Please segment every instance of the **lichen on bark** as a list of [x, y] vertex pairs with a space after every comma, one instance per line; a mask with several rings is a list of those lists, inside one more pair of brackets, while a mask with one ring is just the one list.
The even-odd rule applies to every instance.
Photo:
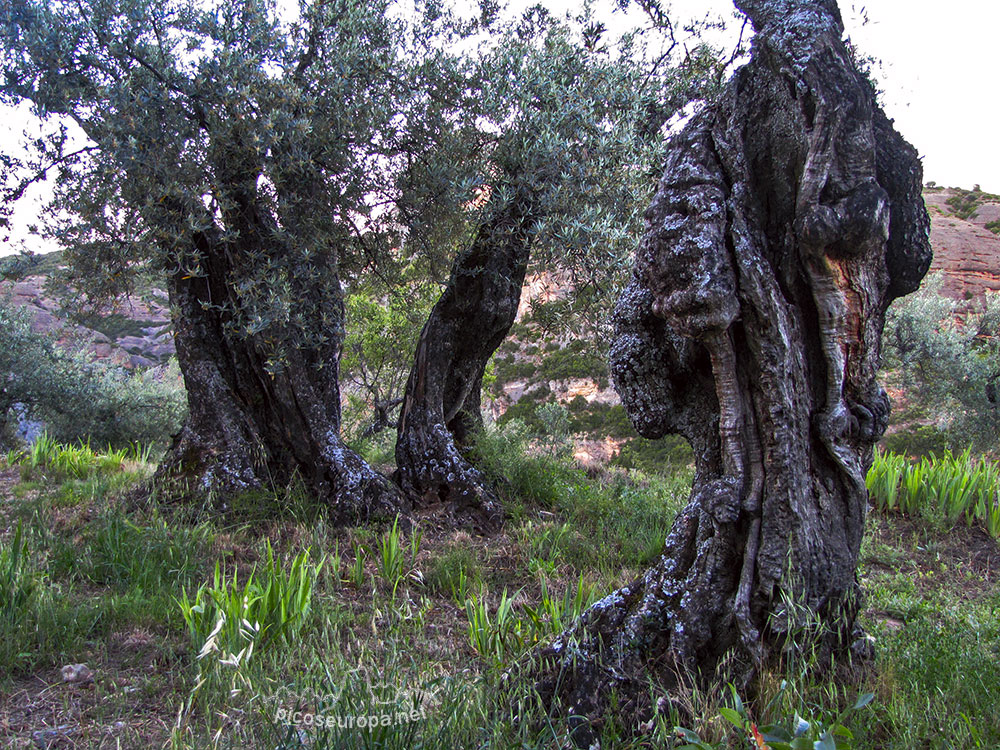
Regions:
[[447, 284], [423, 328], [417, 344], [401, 410], [395, 451], [398, 482], [417, 508], [444, 505], [453, 522], [487, 531], [498, 529], [503, 519], [502, 503], [486, 477], [468, 458], [475, 434], [483, 428], [480, 404], [483, 377], [488, 361], [505, 338], [515, 320], [530, 254], [530, 228], [535, 218], [536, 200], [528, 186], [522, 186], [479, 230], [468, 248], [456, 258]]
[[377, 472], [342, 442], [339, 378], [339, 360], [343, 337], [343, 305], [338, 296], [327, 291], [340, 289], [334, 265], [315, 283], [322, 288], [307, 288], [308, 281], [296, 281], [302, 294], [326, 295], [327, 317], [333, 322], [322, 345], [289, 347], [277, 367], [268, 361], [270, 346], [260, 335], [247, 335], [232, 324], [234, 304], [219, 304], [233, 301], [236, 274], [231, 265], [231, 255], [217, 237], [206, 233], [196, 237], [205, 274], [198, 276], [181, 270], [171, 275], [168, 288], [175, 314], [175, 344], [188, 395], [188, 417], [158, 468], [153, 485], [167, 485], [175, 495], [211, 501], [224, 509], [236, 495], [253, 491], [274, 491], [298, 481], [320, 503], [327, 506], [329, 521], [339, 524], [390, 522], [399, 514], [406, 523], [412, 505], [389, 479]]
[[842, 40], [843, 23], [833, 0], [736, 0], [756, 29], [750, 61], [735, 73], [721, 98], [692, 119], [667, 147], [662, 178], [650, 209], [631, 280], [615, 307], [612, 375], [630, 418], [643, 436], [682, 433], [695, 448], [696, 472], [690, 500], [674, 522], [661, 560], [632, 583], [590, 609], [542, 654], [536, 687], [552, 709], [571, 715], [577, 742], [589, 745], [615, 698], [617, 720], [632, 732], [653, 711], [650, 684], [668, 692], [685, 680], [711, 680], [724, 660], [730, 677], [747, 684], [757, 669], [798, 637], [807, 620], [822, 624], [814, 644], [826, 658], [850, 651], [861, 594], [856, 572], [867, 502], [864, 480], [875, 444], [887, 425], [889, 401], [876, 380], [885, 310], [893, 298], [914, 290], [930, 264], [929, 223], [920, 193], [922, 173], [916, 151], [893, 130]]

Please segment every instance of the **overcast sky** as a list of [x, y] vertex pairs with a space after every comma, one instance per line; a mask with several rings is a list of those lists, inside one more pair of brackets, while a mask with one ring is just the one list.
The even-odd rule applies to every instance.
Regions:
[[[905, 138], [915, 145], [923, 156], [925, 181], [934, 181], [941, 185], [970, 188], [977, 183], [986, 191], [1000, 193], [1000, 151], [997, 134], [1000, 124], [1000, 90], [997, 85], [1000, 57], [997, 53], [1000, 28], [1000, 3], [989, 0], [955, 0], [933, 5], [907, 0], [869, 0], [855, 3], [840, 1], [848, 33], [863, 53], [883, 61], [876, 75], [882, 90], [885, 109]], [[37, 191], [17, 209], [16, 225], [8, 241], [0, 243], [0, 255], [16, 251], [23, 240], [26, 247], [40, 252], [48, 250], [37, 238], [28, 237], [24, 228], [35, 220], [42, 191]], [[708, 14], [732, 20], [734, 8], [729, 0], [673, 0], [674, 16], [686, 18]], [[31, 125], [26, 110], [6, 111], [0, 121], [0, 147], [14, 149], [19, 132]], [[549, 0], [550, 6], [576, 9], [580, 3], [563, 0]], [[738, 32], [738, 24], [733, 22], [733, 36]]]

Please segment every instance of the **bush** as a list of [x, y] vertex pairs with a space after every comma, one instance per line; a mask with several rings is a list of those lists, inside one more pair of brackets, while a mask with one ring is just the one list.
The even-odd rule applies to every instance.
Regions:
[[537, 414], [537, 403], [531, 398], [523, 397], [516, 402], [510, 405], [497, 420], [497, 426], [504, 426], [515, 422], [520, 424], [533, 434], [539, 434], [544, 428]]
[[917, 293], [903, 298], [892, 305], [888, 311], [883, 339], [884, 364], [894, 382], [905, 389], [917, 407], [934, 416], [935, 428], [948, 434], [939, 444], [954, 446], [970, 445], [979, 450], [996, 449], [1000, 435], [1000, 309], [1000, 293], [987, 293], [978, 312], [961, 314], [957, 303], [939, 294], [940, 276], [936, 276]]
[[951, 208], [958, 218], [966, 219], [973, 218], [980, 203], [987, 201], [995, 201], [1000, 200], [1000, 196], [983, 192], [977, 184], [971, 191], [953, 187], [954, 194], [945, 201]]
[[542, 435], [543, 441], [549, 452], [555, 454], [571, 454], [571, 445], [569, 440], [571, 429], [567, 408], [558, 402], [550, 402], [538, 406], [535, 411], [538, 419], [542, 426]]
[[[570, 404], [570, 410], [573, 415], [571, 422], [571, 430], [575, 433], [586, 433], [593, 436], [602, 438], [607, 437], [620, 438], [633, 437], [636, 433], [622, 405], [618, 404], [613, 405], [596, 402], [589, 404], [578, 395]], [[577, 399], [584, 402], [581, 405]]]
[[590, 378], [597, 379], [607, 376], [607, 365], [601, 357], [592, 351], [587, 351], [588, 343], [581, 339], [577, 339], [571, 342], [565, 347], [556, 351], [546, 353], [542, 358], [538, 371], [541, 378], [548, 381], [554, 381], [567, 380], [573, 378]]
[[919, 425], [907, 427], [885, 435], [881, 444], [888, 451], [917, 458], [942, 454], [947, 450], [957, 447], [949, 434], [933, 425]]
[[164, 444], [182, 425], [186, 404], [176, 365], [158, 373], [151, 370], [132, 372], [108, 363], [94, 360], [84, 350], [70, 351], [57, 346], [52, 338], [32, 331], [27, 311], [0, 303], [0, 377], [5, 385], [0, 396], [0, 436], [10, 442], [16, 421], [25, 419], [43, 423], [50, 437], [61, 443], [91, 442], [98, 446], [126, 447], [137, 442], [145, 445]]
[[618, 454], [612, 459], [611, 464], [629, 469], [637, 469], [650, 474], [672, 475], [679, 469], [693, 464], [693, 452], [689, 444], [680, 436], [671, 435], [660, 439], [653, 440], [642, 438], [635, 438], [624, 444]]

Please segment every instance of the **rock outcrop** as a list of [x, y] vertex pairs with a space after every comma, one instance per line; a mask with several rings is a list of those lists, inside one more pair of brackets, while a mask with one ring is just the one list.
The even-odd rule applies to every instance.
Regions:
[[[939, 272], [943, 275], [942, 293], [957, 300], [964, 301], [974, 300], [987, 291], [1000, 291], [1000, 235], [988, 229], [987, 225], [1000, 220], [1000, 200], [983, 193], [976, 201], [975, 194], [953, 189], [926, 189], [923, 194], [931, 220], [931, 243], [934, 254], [931, 273]], [[963, 219], [961, 210], [956, 210], [955, 201], [964, 196], [970, 197], [975, 203], [972, 213]]]
[[83, 316], [68, 314], [67, 309], [74, 293], [71, 289], [56, 291], [49, 288], [48, 279], [45, 275], [31, 275], [16, 281], [0, 282], [0, 298], [7, 297], [11, 303], [28, 309], [32, 319], [32, 331], [55, 335], [61, 344], [82, 346], [90, 349], [96, 357], [129, 368], [143, 368], [163, 365], [175, 352], [166, 293], [154, 288], [141, 296], [125, 300], [104, 311]]

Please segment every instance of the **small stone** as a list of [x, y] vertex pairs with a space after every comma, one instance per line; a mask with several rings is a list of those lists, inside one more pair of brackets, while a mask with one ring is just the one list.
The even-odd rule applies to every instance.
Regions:
[[66, 738], [73, 734], [77, 731], [77, 727], [68, 724], [36, 731], [32, 733], [32, 739], [35, 745], [43, 750], [53, 746], [57, 742], [61, 739]]
[[93, 672], [86, 664], [71, 664], [63, 667], [61, 671], [62, 678], [64, 682], [81, 684], [86, 683], [93, 682], [94, 678]]

